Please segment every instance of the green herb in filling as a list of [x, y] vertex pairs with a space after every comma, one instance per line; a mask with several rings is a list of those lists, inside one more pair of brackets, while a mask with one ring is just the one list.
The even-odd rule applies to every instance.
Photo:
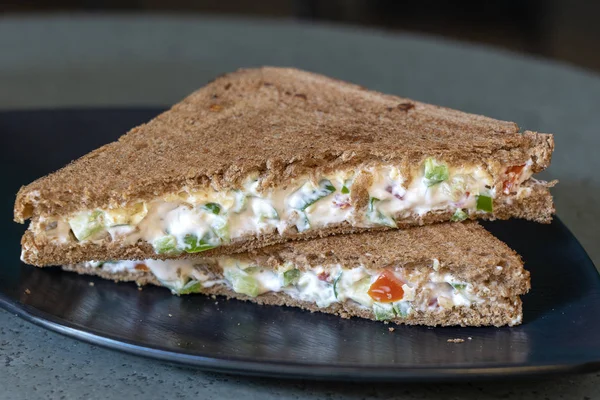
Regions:
[[188, 253], [196, 253], [201, 252], [215, 248], [216, 246], [208, 243], [208, 241], [203, 238], [199, 239], [196, 235], [191, 234], [187, 234], [184, 238], [184, 242], [185, 246], [183, 250]]
[[312, 189], [312, 184], [307, 181], [304, 185], [291, 195], [289, 203], [292, 208], [304, 211], [304, 210], [317, 201], [333, 193], [336, 189], [329, 180], [324, 179], [319, 182], [318, 187]]
[[336, 278], [335, 279], [333, 283], [333, 287], [334, 295], [337, 300], [338, 297], [338, 287], [337, 289], [338, 283], [342, 275], [343, 271], [340, 271], [340, 272]]
[[397, 227], [396, 223], [394, 219], [384, 214], [376, 208], [376, 203], [380, 201], [379, 198], [371, 197], [369, 203], [368, 211], [366, 215], [367, 219], [375, 224], [380, 225], [391, 227]]
[[221, 208], [219, 204], [210, 202], [212, 203], [208, 203], [202, 206], [202, 208], [216, 215], [219, 215], [221, 211]]
[[303, 232], [309, 229], [310, 227], [310, 223], [307, 215], [305, 212], [297, 210], [298, 214], [298, 217], [296, 221], [296, 225], [298, 232]]

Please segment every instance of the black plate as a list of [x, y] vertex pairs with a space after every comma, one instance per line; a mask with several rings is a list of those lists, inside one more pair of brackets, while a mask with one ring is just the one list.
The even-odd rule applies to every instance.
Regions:
[[[594, 370], [600, 368], [600, 279], [594, 266], [578, 242], [558, 219], [550, 225], [540, 225], [523, 221], [491, 222], [486, 227], [522, 255], [531, 274], [533, 289], [524, 299], [525, 324], [514, 328], [451, 328], [397, 327], [393, 333], [388, 331], [389, 325], [356, 319], [350, 320], [293, 309], [261, 306], [235, 301], [215, 300], [199, 295], [176, 297], [163, 288], [149, 287], [139, 292], [134, 284], [120, 284], [52, 269], [39, 269], [20, 264], [18, 239], [23, 229], [15, 224], [6, 224], [3, 229], [0, 276], [0, 305], [36, 324], [85, 341], [144, 356], [202, 367], [206, 369], [239, 373], [321, 379], [375, 380], [449, 380], [533, 375]], [[4, 215], [8, 214], [19, 186], [116, 137], [128, 128], [149, 118], [160, 110], [106, 110], [0, 113], [0, 130], [3, 138], [11, 138], [0, 149], [7, 190], [2, 196]], [[464, 343], [448, 343], [453, 338], [465, 339]]]

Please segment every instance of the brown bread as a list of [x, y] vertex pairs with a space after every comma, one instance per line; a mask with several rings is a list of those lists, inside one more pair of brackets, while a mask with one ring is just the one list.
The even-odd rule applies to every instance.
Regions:
[[21, 188], [15, 202], [14, 219], [19, 222], [34, 216], [65, 215], [78, 210], [119, 206], [138, 200], [148, 200], [166, 193], [177, 192], [184, 184], [193, 189], [211, 185], [218, 189], [236, 187], [250, 173], [257, 172], [263, 177], [265, 186], [284, 184], [291, 178], [306, 174], [353, 167], [367, 163], [417, 164], [430, 155], [453, 164], [475, 163], [487, 165], [490, 173], [502, 166], [520, 165], [532, 157], [534, 172], [539, 172], [549, 165], [554, 143], [552, 135], [529, 132], [521, 134], [516, 124], [431, 105], [367, 90], [358, 86], [300, 70], [268, 67], [238, 71], [218, 78], [146, 124], [136, 127], [117, 141], [101, 147], [58, 171]]
[[[515, 252], [476, 223], [469, 222], [460, 224], [442, 224], [385, 232], [370, 232], [361, 234], [329, 237], [310, 241], [302, 241], [273, 246], [238, 255], [242, 259], [270, 268], [283, 262], [291, 262], [298, 268], [306, 270], [321, 265], [340, 264], [347, 268], [363, 265], [368, 268], [377, 269], [400, 265], [406, 268], [422, 271], [424, 279], [433, 268], [432, 258], [439, 260], [439, 273], [452, 273], [457, 279], [477, 285], [488, 285], [493, 282], [494, 292], [489, 295], [497, 297], [497, 304], [474, 305], [470, 308], [447, 310], [442, 313], [428, 312], [416, 312], [405, 318], [396, 318], [392, 322], [409, 324], [478, 326], [483, 325], [510, 325], [522, 312], [519, 296], [526, 293], [530, 287], [529, 274], [523, 267], [521, 259]], [[320, 308], [311, 303], [296, 300], [283, 293], [267, 293], [254, 298], [233, 292], [225, 286], [217, 285], [206, 289], [202, 293], [222, 295], [263, 304], [296, 306], [313, 311], [327, 312], [346, 317], [355, 316], [374, 319], [372, 312], [351, 302]], [[101, 268], [87, 268], [80, 265], [66, 265], [65, 269], [84, 274], [94, 274], [107, 279], [122, 281], [134, 281], [141, 285], [150, 284], [161, 285], [151, 273], [142, 271], [111, 273]], [[212, 266], [214, 259], [198, 259], [199, 264]], [[220, 273], [215, 268], [212, 273]]]

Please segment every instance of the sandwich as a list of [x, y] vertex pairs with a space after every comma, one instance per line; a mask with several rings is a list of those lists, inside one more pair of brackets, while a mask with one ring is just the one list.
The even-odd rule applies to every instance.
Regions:
[[84, 156], [60, 170], [19, 189], [13, 214], [17, 223], [32, 219], [22, 241], [22, 260], [33, 265], [75, 264], [91, 260], [182, 259], [202, 251], [207, 256], [242, 253], [287, 241], [430, 224], [439, 222], [518, 217], [549, 223], [555, 208], [548, 188], [555, 184], [534, 179], [533, 175], [549, 166], [554, 144], [552, 135], [530, 132], [520, 133], [517, 124], [470, 114], [370, 91], [358, 86], [300, 70], [281, 68], [243, 69], [216, 79], [147, 123], [134, 128], [119, 139]]
[[117, 281], [135, 281], [140, 285], [151, 284], [163, 286], [180, 295], [195, 293], [225, 296], [266, 305], [283, 305], [334, 314], [344, 317], [357, 317], [403, 324], [480, 326], [485, 325], [516, 325], [522, 322], [522, 307], [520, 297], [530, 289], [529, 275], [517, 254], [475, 222], [467, 222], [460, 224], [441, 224], [390, 231], [333, 236], [307, 241], [298, 241], [269, 246], [244, 253], [207, 257], [200, 255], [184, 259], [166, 260], [127, 260], [102, 262], [92, 261], [62, 266], [67, 270], [94, 275]]

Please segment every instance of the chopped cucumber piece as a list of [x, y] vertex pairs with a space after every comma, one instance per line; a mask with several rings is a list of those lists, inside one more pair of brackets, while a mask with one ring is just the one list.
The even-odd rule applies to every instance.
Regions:
[[184, 294], [199, 293], [201, 292], [203, 287], [202, 286], [201, 282], [200, 282], [196, 280], [191, 280], [185, 284], [181, 289], [177, 290], [177, 294]]
[[104, 213], [100, 211], [93, 211], [91, 212], [83, 212], [78, 214], [69, 220], [69, 224], [73, 233], [78, 240], [84, 240], [99, 232], [104, 228], [102, 219]]
[[227, 270], [225, 274], [225, 278], [231, 283], [232, 287], [235, 292], [247, 295], [253, 297], [257, 297], [260, 293], [260, 287], [258, 281], [244, 271], [240, 270]]
[[491, 197], [489, 196], [482, 195], [478, 195], [476, 204], [477, 210], [482, 211], [489, 212], [493, 212], [493, 201]]
[[224, 242], [228, 242], [230, 237], [229, 236], [229, 227], [227, 219], [219, 217], [215, 218], [211, 226], [212, 226], [214, 233]]
[[207, 203], [201, 207], [204, 209], [216, 215], [219, 215], [221, 211], [221, 208], [219, 204], [210, 202], [212, 203]]
[[298, 210], [298, 217], [296, 223], [296, 225], [298, 232], [303, 232], [309, 229], [310, 227], [310, 223], [306, 214], [307, 213]]
[[329, 180], [324, 179], [319, 182], [318, 187], [315, 187], [310, 181], [305, 183], [303, 186], [290, 195], [289, 202], [290, 207], [303, 211], [317, 201], [333, 193], [336, 189]]
[[258, 199], [254, 199], [252, 206], [253, 210], [259, 221], [271, 220], [275, 219], [279, 219], [279, 216], [275, 208], [268, 202], [264, 200]]
[[393, 319], [395, 317], [395, 313], [392, 304], [386, 303], [373, 303], [373, 310], [376, 320], [381, 321], [385, 321]]
[[244, 268], [242, 268], [243, 271], [248, 274], [253, 274], [259, 272], [261, 269], [262, 268], [256, 265], [254, 265]]
[[463, 283], [449, 283], [456, 291], [460, 291], [464, 290], [467, 286], [467, 284]]
[[449, 175], [448, 167], [444, 164], [438, 163], [435, 159], [431, 158], [426, 158], [424, 165], [424, 180], [425, 184], [429, 187], [444, 181], [448, 179]]
[[405, 318], [409, 315], [412, 308], [410, 303], [406, 301], [401, 301], [399, 302], [393, 303], [393, 307], [396, 314], [397, 315], [403, 318]]
[[239, 190], [235, 190], [234, 193], [235, 202], [233, 207], [232, 207], [231, 211], [235, 213], [239, 213], [245, 210], [247, 205], [247, 198], [246, 194]]
[[297, 285], [301, 273], [299, 269], [291, 269], [289, 270], [284, 272], [283, 275], [283, 286]]
[[451, 218], [451, 221], [456, 222], [458, 222], [466, 220], [468, 218], [468, 214], [464, 211], [461, 209], [457, 209]]
[[183, 250], [188, 253], [196, 253], [201, 252], [215, 248], [216, 246], [208, 243], [208, 241], [203, 238], [199, 239], [196, 235], [190, 234], [186, 234], [184, 240], [185, 246]]
[[373, 306], [373, 300], [368, 294], [369, 289], [371, 285], [371, 276], [366, 276], [353, 284], [350, 289], [347, 293], [347, 297], [355, 301], [364, 306], [369, 307]]
[[172, 235], [167, 235], [156, 239], [153, 242], [153, 246], [157, 254], [171, 254], [175, 255], [177, 254], [181, 254], [182, 251], [177, 247], [177, 239]]
[[384, 214], [376, 208], [376, 203], [380, 201], [378, 198], [372, 197], [370, 199], [368, 210], [366, 215], [367, 219], [375, 224], [380, 225], [391, 227], [397, 227], [396, 223], [394, 219]]

